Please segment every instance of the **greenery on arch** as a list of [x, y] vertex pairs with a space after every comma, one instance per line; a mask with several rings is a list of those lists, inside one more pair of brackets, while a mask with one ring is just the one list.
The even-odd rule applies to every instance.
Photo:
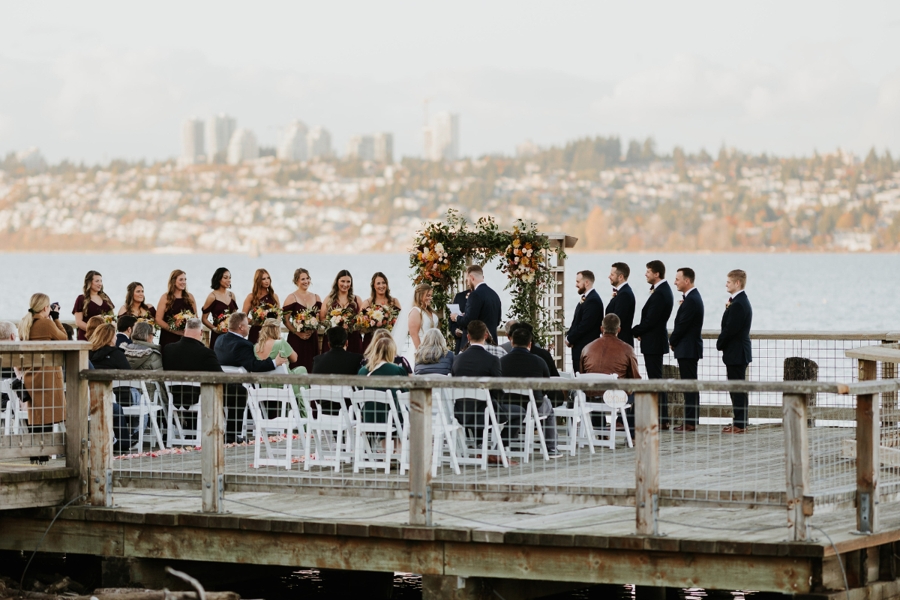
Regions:
[[555, 291], [556, 280], [551, 267], [551, 252], [560, 252], [565, 259], [563, 248], [552, 248], [547, 237], [539, 231], [536, 224], [517, 220], [511, 232], [500, 230], [493, 217], [481, 217], [472, 227], [459, 212], [451, 209], [443, 221], [428, 223], [416, 236], [410, 259], [414, 283], [429, 283], [434, 289], [433, 305], [439, 317], [442, 331], [448, 335], [447, 306], [451, 301], [468, 264], [485, 264], [496, 257], [501, 259], [500, 270], [508, 276], [506, 288], [511, 291], [512, 303], [506, 317], [534, 324], [536, 337], [544, 344], [549, 343], [549, 333], [561, 327], [561, 316], [552, 313], [541, 301]]

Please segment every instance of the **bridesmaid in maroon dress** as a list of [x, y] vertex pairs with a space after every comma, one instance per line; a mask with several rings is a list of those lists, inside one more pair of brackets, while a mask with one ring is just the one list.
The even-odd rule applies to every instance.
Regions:
[[99, 272], [91, 270], [84, 277], [83, 294], [78, 296], [75, 302], [72, 313], [74, 317], [78, 334], [77, 339], [81, 341], [87, 341], [85, 333], [88, 321], [91, 317], [105, 315], [114, 311], [114, 304], [104, 291], [102, 276]]
[[[330, 292], [323, 304], [320, 311], [320, 321], [328, 326], [329, 312], [334, 309], [348, 309], [352, 310], [351, 322], [359, 311], [362, 304], [360, 297], [355, 295], [353, 289], [353, 281], [351, 273], [347, 270], [341, 270], [336, 276]], [[350, 331], [348, 334], [347, 351], [362, 354], [362, 335], [357, 331]], [[322, 348], [323, 353], [330, 349], [326, 336]], [[349, 329], [348, 324], [344, 324], [345, 328]]]
[[125, 302], [119, 311], [118, 316], [128, 315], [133, 316], [138, 319], [151, 320], [155, 325], [156, 310], [154, 306], [146, 303], [145, 291], [143, 285], [138, 282], [132, 282], [127, 286]]
[[253, 325], [255, 318], [249, 313], [263, 304], [268, 304], [276, 307], [280, 307], [280, 301], [271, 284], [271, 275], [264, 269], [257, 269], [254, 275], [254, 281], [252, 291], [246, 298], [243, 305], [243, 312], [247, 314], [251, 325], [250, 332], [247, 339], [253, 344], [257, 343], [262, 323], [258, 325]]
[[[385, 274], [377, 271], [373, 276], [370, 283], [370, 297], [362, 303], [360, 310], [365, 310], [372, 306], [381, 307], [392, 306], [398, 315], [402, 309], [399, 300], [391, 296], [388, 281]], [[363, 353], [365, 352], [372, 340], [375, 331], [370, 331], [364, 335], [362, 343]]]
[[202, 322], [211, 332], [210, 337], [209, 348], [214, 349], [216, 340], [222, 334], [216, 331], [217, 324], [222, 322], [227, 312], [231, 314], [238, 312], [238, 306], [234, 294], [230, 291], [232, 278], [229, 270], [221, 267], [215, 271], [211, 281], [211, 292], [205, 301], [202, 311]]
[[159, 344], [162, 348], [168, 344], [176, 342], [184, 335], [183, 330], [171, 330], [166, 320], [178, 313], [186, 310], [197, 315], [197, 305], [193, 295], [188, 292], [186, 272], [175, 269], [170, 275], [166, 293], [159, 300], [156, 321], [161, 329]]
[[311, 374], [314, 357], [319, 354], [319, 337], [317, 331], [307, 331], [297, 332], [294, 328], [291, 318], [293, 313], [299, 311], [315, 311], [317, 317], [322, 305], [320, 297], [316, 294], [309, 292], [311, 280], [309, 272], [303, 268], [299, 268], [294, 272], [293, 281], [298, 288], [286, 298], [284, 306], [284, 323], [290, 332], [287, 338], [288, 343], [297, 354], [297, 361], [290, 364], [290, 368], [293, 369], [298, 366], [304, 366]]

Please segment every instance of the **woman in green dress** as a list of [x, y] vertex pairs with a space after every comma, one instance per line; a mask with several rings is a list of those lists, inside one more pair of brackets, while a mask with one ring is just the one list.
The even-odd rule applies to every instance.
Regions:
[[[297, 360], [297, 354], [286, 340], [281, 339], [281, 321], [271, 318], [266, 320], [260, 329], [258, 341], [254, 348], [257, 359], [264, 360], [268, 358], [275, 359], [278, 355], [287, 358], [293, 363]], [[306, 417], [302, 397], [301, 386], [293, 385], [293, 391], [298, 400], [298, 407], [303, 416]], [[298, 366], [288, 371], [292, 374], [306, 375], [308, 372], [305, 366]], [[274, 385], [270, 385], [262, 387], [281, 387]]]
[[[391, 335], [375, 336], [365, 354], [366, 364], [359, 369], [358, 375], [387, 376], [397, 376], [408, 377], [407, 371], [402, 367], [393, 363], [397, 352], [396, 346]], [[373, 402], [366, 402], [363, 408], [362, 415], [363, 421], [369, 423], [382, 423], [386, 422], [388, 415], [385, 405]], [[391, 393], [398, 416], [402, 419], [402, 413], [397, 405], [396, 392], [406, 391], [402, 389], [389, 389]], [[384, 391], [384, 388], [367, 388]]]

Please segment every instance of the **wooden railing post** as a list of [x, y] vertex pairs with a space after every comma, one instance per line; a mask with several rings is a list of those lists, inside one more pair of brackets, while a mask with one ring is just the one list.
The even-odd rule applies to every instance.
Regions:
[[[857, 395], [856, 415], [857, 419], [857, 450], [856, 454], [857, 470], [857, 531], [864, 533], [872, 533], [877, 531], [877, 485], [880, 462], [879, 450], [880, 442], [880, 410], [874, 394]], [[874, 381], [877, 376], [877, 361], [859, 359], [859, 381]]]
[[89, 386], [90, 407], [89, 456], [88, 501], [93, 506], [108, 507], [113, 505], [112, 488], [112, 461], [114, 436], [113, 427], [113, 400], [112, 381], [90, 381]]
[[807, 517], [811, 516], [811, 505], [804, 503], [809, 491], [809, 473], [808, 418], [807, 395], [783, 394], [783, 426], [785, 442], [786, 462], [788, 528], [792, 530], [792, 540], [805, 542], [808, 538]]
[[635, 394], [635, 414], [636, 482], [635, 494], [636, 514], [636, 533], [643, 535], [658, 535], [659, 457], [659, 421], [658, 392]]
[[72, 501], [87, 492], [90, 467], [88, 450], [90, 401], [87, 381], [80, 379], [80, 371], [88, 369], [88, 352], [86, 346], [84, 350], [68, 351], [65, 354], [66, 442], [66, 466], [75, 469], [77, 476], [68, 481], [66, 489], [66, 502]]
[[431, 499], [432, 426], [432, 389], [415, 389], [410, 391], [409, 458], [410, 463], [409, 478], [409, 524], [414, 525], [425, 525], [430, 526], [432, 522]]
[[225, 426], [223, 384], [203, 384], [201, 386], [201, 425], [202, 508], [202, 512], [224, 513], [224, 432]]

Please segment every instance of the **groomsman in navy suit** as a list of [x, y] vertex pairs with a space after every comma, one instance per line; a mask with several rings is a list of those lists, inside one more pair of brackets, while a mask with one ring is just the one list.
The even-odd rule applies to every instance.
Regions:
[[[680, 378], [684, 380], [698, 380], [697, 363], [703, 356], [702, 328], [704, 319], [704, 305], [699, 292], [694, 286], [695, 278], [694, 269], [682, 268], [676, 272], [675, 287], [682, 295], [676, 315], [673, 330], [668, 341], [679, 364]], [[680, 433], [695, 431], [699, 418], [699, 392], [686, 392], [684, 395], [685, 403], [684, 423], [673, 430]]]
[[609, 277], [613, 289], [612, 298], [606, 308], [606, 314], [617, 314], [622, 325], [617, 338], [634, 347], [634, 338], [632, 334], [633, 322], [636, 304], [634, 293], [627, 281], [630, 274], [630, 268], [626, 263], [618, 262], [613, 264]]
[[[455, 338], [455, 354], [459, 354], [467, 342], [467, 336], [465, 328], [461, 328], [454, 320], [449, 323], [449, 329], [451, 333]], [[451, 304], [457, 304], [461, 313], [465, 313], [468, 296], [472, 292], [469, 289], [459, 292], [455, 295]]]
[[461, 329], [466, 329], [469, 323], [476, 320], [481, 321], [485, 324], [495, 346], [498, 342], [497, 330], [501, 320], [501, 302], [499, 296], [484, 281], [483, 268], [478, 265], [472, 265], [467, 268], [466, 275], [466, 284], [471, 291], [466, 302], [466, 309], [463, 314], [451, 315], [451, 321], [455, 322]]
[[[716, 344], [717, 350], [723, 351], [723, 361], [726, 366], [727, 380], [745, 380], [748, 366], [752, 361], [752, 350], [750, 336], [752, 317], [752, 308], [744, 290], [747, 276], [744, 270], [733, 270], [728, 273], [725, 289], [731, 294], [721, 321], [721, 331]], [[734, 417], [733, 424], [723, 428], [723, 433], [731, 433], [740, 434], [745, 433], [748, 425], [748, 394], [731, 392]]]
[[[641, 322], [632, 329], [633, 336], [640, 341], [640, 350], [644, 357], [645, 368], [649, 379], [662, 379], [663, 356], [669, 353], [669, 346], [667, 324], [672, 312], [674, 302], [671, 287], [665, 279], [665, 265], [659, 260], [647, 262], [646, 279], [650, 286], [650, 296], [643, 307], [641, 314]], [[671, 427], [668, 414], [667, 394], [663, 392], [659, 394], [660, 420], [660, 429], [667, 430]]]
[[602, 299], [593, 287], [595, 279], [593, 272], [584, 269], [576, 274], [576, 286], [580, 297], [580, 301], [575, 310], [572, 322], [566, 337], [566, 345], [571, 348], [572, 364], [575, 372], [581, 372], [581, 357], [582, 351], [586, 345], [600, 337], [600, 332], [604, 311]]

